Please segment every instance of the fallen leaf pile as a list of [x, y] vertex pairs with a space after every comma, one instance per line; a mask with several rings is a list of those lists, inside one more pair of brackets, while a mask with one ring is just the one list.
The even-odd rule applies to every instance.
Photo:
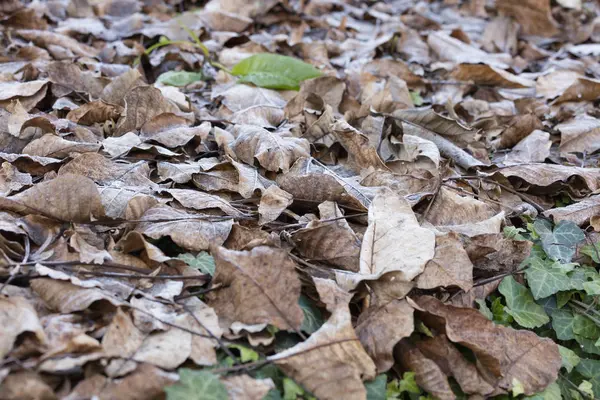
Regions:
[[0, 399], [283, 399], [362, 399], [527, 397], [543, 399], [600, 397], [600, 317], [589, 314], [600, 293], [598, 242], [600, 229], [600, 3], [592, 0], [477, 0], [387, 1], [91, 0], [29, 1], [3, 0], [0, 11]]

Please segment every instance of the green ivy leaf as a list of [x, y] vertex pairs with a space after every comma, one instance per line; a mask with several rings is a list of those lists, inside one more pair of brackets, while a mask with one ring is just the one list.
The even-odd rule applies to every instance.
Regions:
[[213, 276], [215, 272], [215, 262], [213, 257], [209, 253], [205, 252], [201, 252], [196, 256], [189, 253], [180, 254], [177, 258], [183, 261], [193, 268], [197, 269], [203, 273]]
[[561, 354], [562, 367], [566, 369], [570, 374], [574, 367], [578, 365], [581, 359], [575, 352], [563, 346], [558, 345], [560, 356]]
[[538, 400], [562, 400], [561, 391], [559, 385], [555, 382], [548, 386], [545, 390], [532, 396], [528, 396], [524, 397], [525, 399]]
[[323, 325], [324, 321], [321, 312], [307, 296], [301, 295], [298, 302], [304, 314], [304, 318], [300, 329], [306, 333], [311, 334], [315, 332]]
[[493, 320], [494, 317], [492, 312], [487, 305], [485, 301], [485, 299], [477, 299], [474, 301], [478, 304], [479, 310], [487, 319], [492, 320]]
[[585, 239], [585, 234], [577, 225], [571, 221], [562, 221], [552, 229], [550, 222], [546, 220], [539, 219], [534, 222], [533, 226], [536, 232], [540, 237], [544, 250], [548, 256], [555, 260], [563, 262], [570, 262], [576, 250], [576, 245]]
[[526, 230], [522, 228], [518, 228], [513, 226], [507, 226], [503, 228], [503, 233], [506, 238], [518, 241], [527, 241], [526, 237], [522, 235], [522, 233], [526, 233]]
[[516, 322], [520, 325], [526, 328], [534, 328], [542, 326], [550, 321], [542, 306], [536, 304], [530, 291], [522, 285], [516, 282], [511, 275], [503, 279], [499, 286], [499, 290], [504, 296], [506, 300], [507, 306], [506, 312], [513, 316]]
[[367, 400], [387, 400], [386, 391], [387, 376], [383, 374], [377, 376], [374, 380], [365, 382], [365, 386], [367, 393]]
[[493, 315], [493, 321], [497, 324], [501, 325], [508, 326], [514, 321], [514, 318], [506, 311], [506, 307], [503, 305], [500, 297], [496, 297], [492, 302], [492, 308], [491, 308]]
[[574, 333], [574, 337], [577, 342], [580, 346], [583, 351], [591, 354], [600, 355], [600, 349], [596, 345], [596, 341], [591, 339], [586, 338], [582, 336], [575, 334]]
[[411, 91], [409, 92], [410, 94], [411, 100], [414, 106], [418, 107], [422, 105], [424, 102], [424, 101], [419, 92], [415, 91]]
[[421, 392], [421, 391], [415, 380], [415, 372], [405, 372], [400, 380], [398, 385], [400, 393], [404, 392], [417, 394]]
[[167, 395], [167, 400], [228, 400], [228, 394], [225, 385], [220, 381], [218, 376], [206, 371], [202, 371], [186, 369], [179, 369], [179, 374], [180, 378], [179, 382], [173, 385], [165, 387], [165, 391]]
[[295, 400], [300, 397], [304, 399], [314, 399], [314, 397], [306, 394], [306, 391], [292, 379], [286, 377], [283, 380], [283, 389], [284, 393], [283, 400]]
[[571, 340], [576, 338], [573, 331], [574, 317], [573, 313], [569, 311], [560, 309], [555, 311], [551, 314], [552, 320], [552, 326], [555, 332], [558, 339], [563, 340]]
[[261, 53], [252, 56], [241, 61], [232, 68], [232, 74], [241, 77], [237, 82], [244, 83], [251, 83], [260, 87], [275, 89], [281, 89], [298, 90], [301, 82], [305, 80], [321, 76], [323, 74], [317, 68], [298, 59], [291, 57], [281, 55], [265, 53]]
[[593, 340], [597, 340], [600, 336], [600, 328], [590, 319], [583, 315], [578, 314], [574, 316], [573, 329], [574, 333], [585, 338]]
[[157, 82], [167, 85], [179, 87], [183, 87], [188, 85], [194, 82], [199, 81], [205, 79], [202, 73], [191, 72], [185, 71], [169, 71], [162, 74], [157, 78]]
[[580, 252], [584, 254], [589, 256], [595, 263], [600, 263], [600, 243], [597, 243], [593, 245], [589, 244], [582, 246]]
[[587, 378], [592, 385], [593, 391], [596, 395], [600, 394], [600, 361], [596, 360], [586, 359], [581, 359], [580, 363], [576, 367], [577, 372], [578, 372], [586, 378]]
[[231, 348], [238, 350], [240, 353], [240, 359], [243, 363], [250, 362], [258, 361], [260, 357], [260, 356], [257, 352], [250, 348], [242, 345], [236, 344], [231, 344], [227, 347]]
[[525, 264], [529, 266], [525, 271], [528, 283], [534, 298], [539, 299], [550, 296], [560, 291], [563, 291], [571, 289], [571, 285], [568, 276], [561, 269], [553, 267], [553, 264], [539, 257], [528, 258]]

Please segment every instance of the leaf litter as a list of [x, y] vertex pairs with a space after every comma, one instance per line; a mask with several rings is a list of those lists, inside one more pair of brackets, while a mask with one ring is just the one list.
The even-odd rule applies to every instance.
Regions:
[[0, 8], [0, 309], [0, 399], [319, 399], [600, 398], [600, 244], [600, 113], [600, 7], [592, 0], [298, 1], [179, 0], [157, 1], [3, 1]]

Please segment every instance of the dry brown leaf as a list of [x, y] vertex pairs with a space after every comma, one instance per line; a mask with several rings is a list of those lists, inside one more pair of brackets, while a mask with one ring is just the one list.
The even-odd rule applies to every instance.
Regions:
[[179, 202], [182, 206], [196, 210], [219, 209], [224, 212], [224, 213], [233, 217], [242, 217], [246, 215], [232, 206], [224, 199], [216, 195], [213, 195], [196, 190], [180, 189], [163, 189], [161, 192], [167, 193]]
[[258, 324], [269, 323], [281, 329], [292, 330], [298, 330], [303, 321], [303, 313], [298, 304], [298, 299], [300, 295], [300, 281], [295, 269], [295, 264], [283, 250], [262, 246], [256, 247], [249, 251], [234, 251], [221, 247], [213, 246], [211, 250], [216, 266], [213, 284], [222, 284], [224, 288], [208, 295], [209, 304], [214, 308], [219, 316], [221, 326], [228, 328], [235, 322], [241, 322], [245, 324]]
[[59, 46], [69, 51], [78, 56], [95, 58], [98, 54], [98, 50], [94, 48], [81, 43], [74, 39], [65, 35], [41, 30], [28, 29], [26, 30], [17, 30], [16, 34], [24, 39], [32, 42], [41, 47], [48, 48], [54, 46]]
[[583, 115], [570, 121], [556, 125], [555, 129], [561, 133], [560, 149], [561, 153], [568, 153], [575, 152], [592, 154], [600, 148], [600, 120], [587, 115]]
[[271, 185], [265, 190], [261, 197], [258, 209], [259, 217], [259, 225], [263, 225], [276, 220], [281, 214], [284, 211], [293, 203], [293, 196], [275, 185]]
[[397, 356], [401, 361], [402, 366], [406, 369], [415, 373], [415, 379], [418, 385], [437, 398], [441, 400], [454, 400], [456, 397], [450, 385], [446, 376], [439, 366], [432, 360], [424, 356], [422, 352], [405, 338], [396, 349]]
[[304, 139], [293, 137], [287, 133], [271, 132], [260, 127], [249, 125], [238, 125], [235, 129], [236, 139], [231, 145], [232, 150], [238, 159], [249, 165], [254, 165], [254, 159], [256, 158], [262, 167], [270, 171], [280, 171], [287, 172], [292, 164], [301, 157], [309, 157], [310, 153], [308, 142]]
[[373, 144], [369, 142], [369, 138], [354, 128], [344, 120], [339, 120], [331, 126], [331, 129], [338, 140], [348, 153], [349, 163], [350, 168], [355, 172], [359, 174], [362, 170], [371, 168], [387, 170], [387, 168], [377, 153], [377, 151]]
[[449, 342], [445, 335], [437, 335], [437, 336], [418, 341], [416, 345], [423, 355], [436, 363], [447, 376], [453, 376], [459, 384], [463, 392], [469, 394], [476, 394], [484, 396], [491, 394], [495, 389], [480, 375], [475, 365], [469, 362], [454, 345]]
[[361, 242], [346, 220], [343, 219], [343, 215], [335, 203], [327, 201], [319, 205], [320, 220], [310, 221], [305, 228], [300, 229], [292, 233], [291, 238], [299, 253], [304, 257], [310, 260], [314, 260], [323, 261], [348, 271], [358, 272], [359, 268], [359, 259], [361, 246]]
[[532, 114], [522, 114], [514, 117], [509, 121], [506, 128], [502, 132], [499, 140], [494, 141], [493, 144], [497, 149], [503, 149], [512, 147], [525, 138], [534, 131], [541, 129], [544, 127], [542, 123], [536, 115]]
[[70, 394], [62, 398], [65, 400], [78, 400], [84, 398], [91, 398], [96, 397], [101, 400], [111, 400], [117, 398], [124, 400], [141, 400], [158, 397], [164, 395], [164, 387], [177, 381], [177, 374], [166, 372], [158, 368], [148, 364], [141, 364], [134, 372], [120, 380], [113, 380], [101, 374], [92, 375], [81, 381], [74, 387]]
[[537, 162], [543, 162], [550, 154], [550, 149], [552, 144], [549, 133], [539, 130], [535, 130], [515, 145], [510, 153], [506, 155], [504, 162], [514, 164]]
[[321, 299], [326, 305], [331, 316], [323, 326], [306, 340], [286, 350], [268, 358], [273, 361], [289, 376], [305, 387], [319, 399], [330, 400], [343, 398], [353, 400], [366, 399], [366, 391], [361, 380], [370, 380], [375, 377], [376, 369], [372, 361], [362, 347], [353, 329], [348, 304], [352, 295], [342, 290], [331, 280], [313, 278]]
[[581, 75], [577, 71], [563, 70], [559, 70], [539, 77], [536, 81], [536, 94], [543, 96], [547, 99], [552, 99], [561, 95], [571, 86], [576, 83], [578, 79]]
[[427, 324], [445, 334], [451, 342], [457, 343], [468, 348], [473, 352], [477, 359], [480, 371], [488, 382], [492, 382], [497, 390], [510, 391], [513, 385], [512, 380], [516, 379], [522, 384], [525, 394], [529, 395], [542, 391], [548, 385], [556, 380], [561, 364], [561, 359], [557, 346], [552, 340], [538, 337], [534, 332], [514, 329], [495, 324], [487, 319], [477, 310], [470, 308], [460, 308], [449, 305], [445, 305], [435, 298], [427, 296], [423, 296], [415, 299], [412, 304], [419, 312], [419, 317]]
[[58, 398], [49, 384], [43, 380], [41, 376], [35, 372], [29, 371], [20, 371], [9, 375], [2, 380], [2, 398], [8, 400], [34, 399], [37, 400], [57, 400]]
[[463, 124], [458, 121], [448, 117], [444, 117], [430, 108], [419, 109], [399, 110], [393, 113], [393, 116], [402, 120], [443, 136], [459, 146], [465, 146], [474, 141], [478, 132], [474, 129]]
[[0, 295], [0, 321], [3, 327], [3, 333], [0, 337], [0, 359], [4, 359], [10, 352], [19, 336], [28, 334], [32, 335], [35, 341], [41, 346], [46, 345], [46, 336], [37, 315], [36, 311], [26, 298], [18, 296]]
[[556, 35], [559, 31], [557, 22], [553, 19], [549, 0], [527, 0], [523, 1], [511, 0], [498, 0], [497, 5], [498, 10], [509, 16], [514, 17], [520, 25], [524, 34], [531, 35], [536, 35], [548, 37]]
[[31, 286], [34, 292], [42, 298], [46, 304], [48, 308], [63, 313], [69, 313], [88, 309], [92, 304], [97, 303], [98, 307], [109, 305], [111, 309], [121, 304], [121, 300], [111, 296], [101, 290], [94, 288], [84, 288], [65, 281], [44, 278], [31, 281]]
[[225, 219], [207, 215], [187, 213], [167, 206], [157, 206], [146, 211], [140, 219], [144, 222], [139, 222], [135, 230], [153, 239], [159, 239], [163, 237], [169, 237], [178, 245], [186, 249], [194, 251], [207, 250], [211, 244], [220, 245], [225, 241], [231, 229], [233, 222], [231, 219]]
[[147, 122], [141, 127], [140, 138], [145, 141], [151, 140], [171, 148], [184, 145], [196, 137], [206, 137], [212, 127], [208, 122], [196, 127], [188, 127], [189, 122], [184, 118], [175, 115], [170, 113], [163, 113], [153, 118]]
[[[103, 91], [105, 85], [102, 79], [96, 77], [89, 72], [82, 71], [76, 64], [69, 62], [53, 62], [48, 65], [47, 70], [49, 76], [49, 80], [55, 84], [65, 88], [69, 92], [74, 91], [88, 94], [94, 99], [98, 99]], [[53, 85], [53, 91], [57, 90]]]
[[476, 84], [483, 85], [488, 85], [496, 87], [513, 88], [526, 88], [535, 86], [535, 82], [526, 78], [515, 75], [501, 69], [485, 64], [459, 64], [450, 75], [451, 78], [460, 81], [472, 81]]
[[125, 106], [125, 97], [128, 92], [137, 86], [144, 86], [140, 72], [136, 69], [128, 69], [128, 70], [114, 79], [104, 87], [101, 98], [105, 103], [121, 106]]
[[565, 90], [553, 103], [557, 104], [570, 101], [592, 101], [596, 99], [600, 96], [600, 80], [582, 77], [579, 77], [576, 81]]
[[561, 221], [571, 221], [579, 225], [584, 225], [590, 222], [590, 219], [600, 215], [600, 195], [594, 195], [568, 206], [554, 208], [543, 213], [547, 217], [552, 217], [556, 224]]
[[374, 304], [362, 312], [358, 319], [356, 326], [356, 333], [366, 351], [374, 361], [377, 368], [377, 373], [383, 373], [390, 369], [394, 364], [393, 349], [402, 339], [411, 335], [414, 329], [413, 308], [408, 304], [406, 300], [394, 300], [381, 304]]
[[427, 262], [434, 257], [435, 247], [435, 234], [431, 231], [420, 226], [408, 202], [390, 190], [386, 189], [375, 197], [369, 209], [369, 225], [363, 236], [360, 258], [360, 266], [359, 273], [353, 274], [338, 272], [336, 278], [342, 287], [354, 288], [362, 280], [375, 280], [387, 273], [398, 272], [397, 279], [403, 281], [410, 281], [423, 271]]
[[99, 218], [105, 214], [96, 185], [90, 179], [79, 175], [65, 174], [49, 181], [40, 183], [16, 195], [8, 197], [0, 197], [0, 204], [4, 209], [23, 214], [37, 214], [63, 221], [82, 222], [89, 222], [92, 217]]
[[124, 99], [125, 105], [124, 116], [118, 123], [115, 134], [117, 136], [121, 136], [128, 132], [140, 129], [143, 125], [157, 116], [164, 113], [169, 113], [178, 114], [179, 108], [169, 101], [164, 97], [159, 89], [149, 86], [139, 86], [134, 88], [125, 95]]
[[23, 153], [33, 156], [61, 158], [65, 158], [72, 154], [91, 152], [97, 152], [100, 148], [100, 144], [96, 143], [73, 142], [73, 141], [66, 140], [54, 134], [47, 134], [32, 141], [23, 149]]
[[245, 374], [243, 375], [236, 375], [222, 378], [221, 380], [227, 389], [230, 400], [262, 400], [271, 389], [275, 389], [275, 385], [271, 379], [255, 379]]
[[123, 108], [109, 104], [102, 101], [93, 101], [82, 105], [68, 113], [66, 117], [69, 120], [82, 125], [92, 125], [96, 123], [103, 123], [107, 121], [117, 121], [121, 114]]
[[416, 281], [418, 289], [431, 289], [439, 287], [445, 287], [456, 286], [467, 292], [472, 288], [473, 282], [473, 266], [466, 251], [463, 247], [459, 236], [452, 232], [436, 237], [436, 245], [434, 258], [425, 265], [423, 273], [417, 277]]
[[10, 163], [4, 161], [0, 170], [0, 195], [6, 196], [14, 192], [20, 191], [23, 187], [27, 186], [31, 186], [33, 182], [30, 174], [21, 172]]
[[507, 68], [510, 61], [510, 54], [490, 54], [475, 47], [467, 44], [442, 32], [434, 32], [428, 35], [427, 42], [429, 46], [440, 59], [457, 63], [483, 63], [500, 68]]

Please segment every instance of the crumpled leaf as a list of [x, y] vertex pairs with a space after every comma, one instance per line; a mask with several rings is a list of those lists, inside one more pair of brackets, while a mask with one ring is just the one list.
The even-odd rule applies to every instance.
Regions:
[[302, 324], [303, 314], [298, 304], [298, 299], [300, 295], [300, 282], [295, 269], [295, 264], [283, 250], [262, 246], [256, 247], [249, 251], [239, 251], [229, 250], [223, 247], [212, 246], [211, 253], [215, 259], [216, 269], [212, 284], [222, 284], [225, 288], [207, 295], [208, 302], [217, 311], [221, 325], [227, 328], [234, 322], [241, 322], [245, 324], [256, 324], [269, 323], [281, 329], [292, 330], [298, 330]]
[[232, 74], [240, 77], [238, 82], [245, 83], [251, 83], [257, 86], [273, 89], [285, 89], [298, 90], [299, 86], [302, 81], [320, 76], [321, 72], [311, 65], [292, 57], [275, 54], [262, 53], [251, 56], [241, 61], [232, 68]]
[[418, 316], [428, 325], [444, 333], [451, 342], [457, 343], [470, 349], [474, 354], [478, 362], [478, 369], [496, 389], [507, 391], [512, 388], [512, 379], [516, 378], [522, 383], [525, 394], [529, 395], [539, 392], [556, 380], [561, 364], [561, 360], [557, 345], [549, 339], [539, 338], [534, 332], [518, 330], [497, 325], [487, 319], [475, 309], [469, 308], [462, 308], [446, 305], [429, 296], [423, 296], [413, 300], [414, 306], [418, 311]]
[[376, 371], [375, 366], [360, 344], [352, 327], [348, 305], [351, 295], [340, 288], [331, 280], [314, 278], [321, 300], [326, 303], [328, 309], [332, 314], [326, 323], [316, 332], [311, 335], [307, 340], [268, 358], [275, 363], [289, 376], [305, 387], [319, 398], [323, 400], [344, 398], [349, 399], [366, 399], [366, 390], [361, 379], [370, 380], [375, 379]]

